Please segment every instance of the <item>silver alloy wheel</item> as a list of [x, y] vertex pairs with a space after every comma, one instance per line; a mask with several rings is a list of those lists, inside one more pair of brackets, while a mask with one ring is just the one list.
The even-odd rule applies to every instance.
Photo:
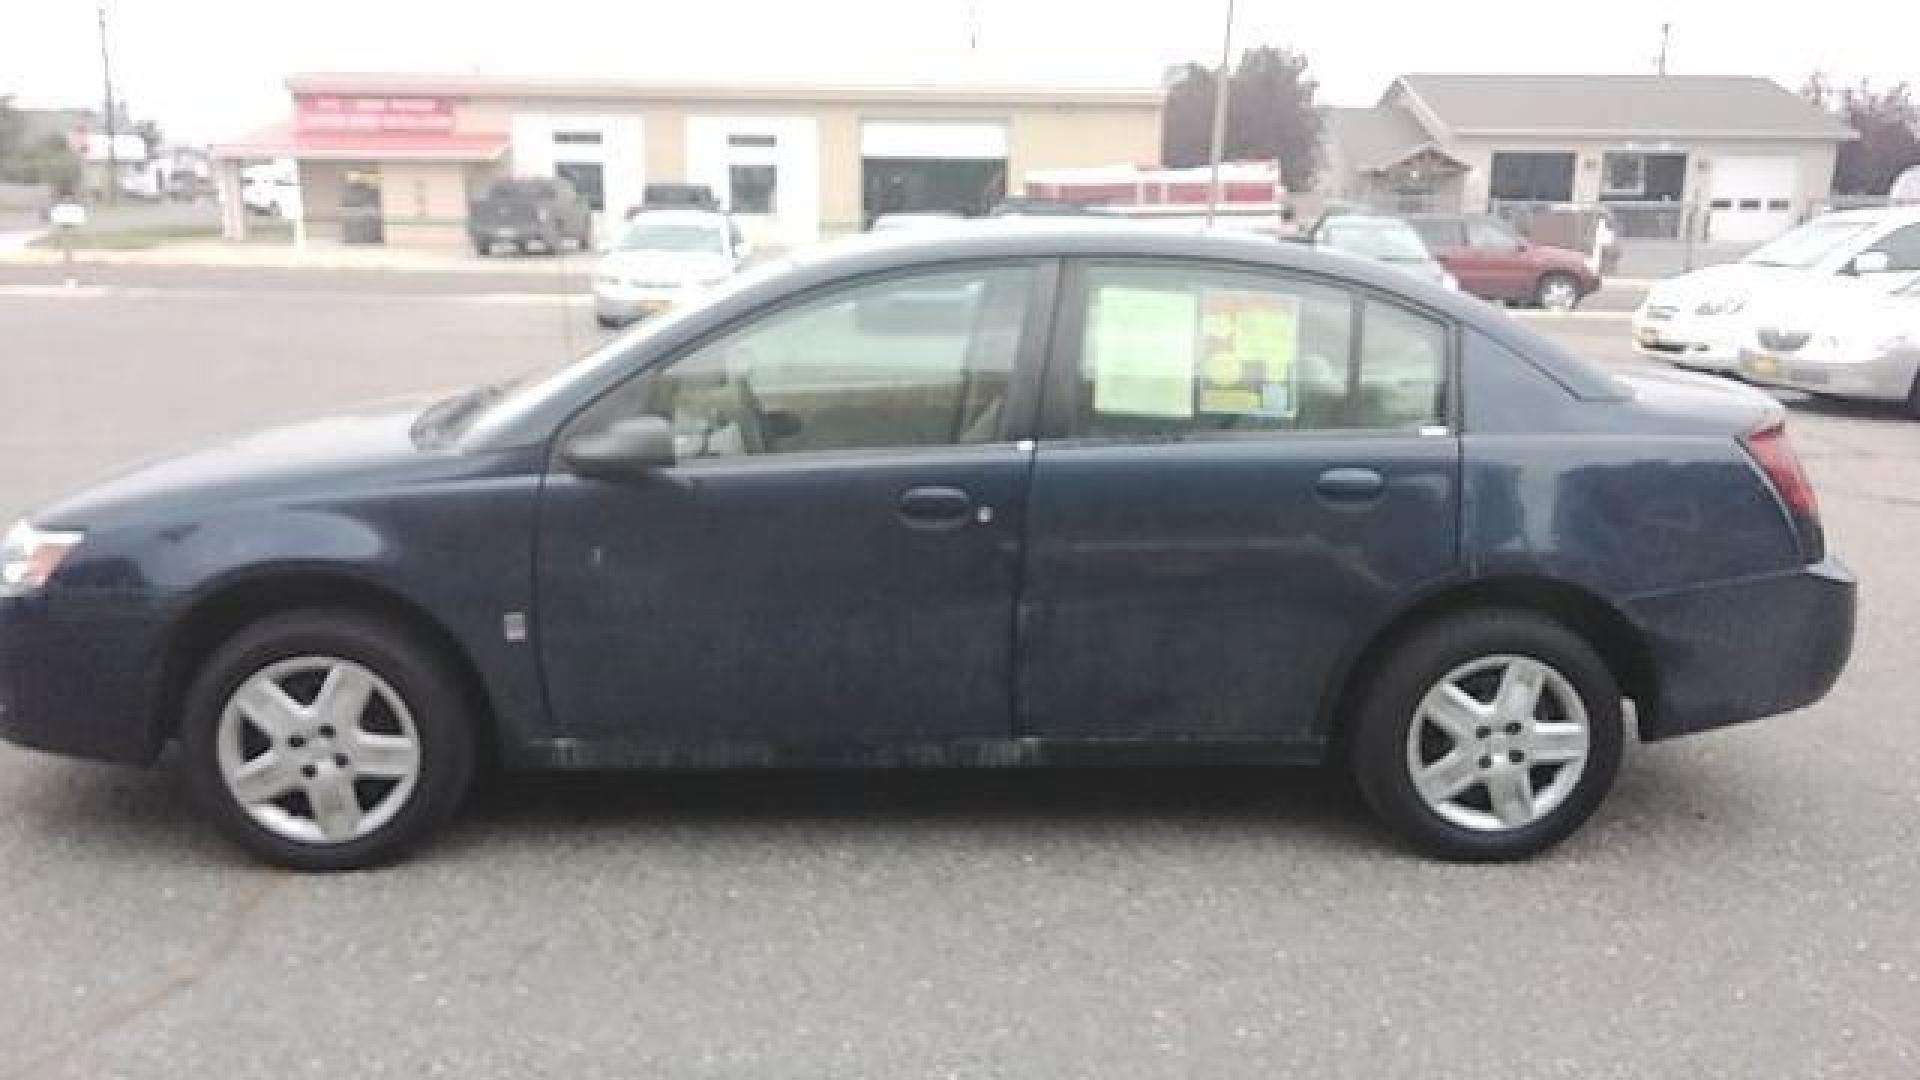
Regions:
[[254, 821], [283, 839], [310, 844], [339, 844], [363, 837], [389, 823], [411, 797], [419, 778], [421, 756], [417, 730], [408, 707], [388, 682], [364, 666], [338, 657], [304, 656], [281, 660], [253, 674], [233, 693], [221, 715], [217, 737], [218, 764], [228, 792]]
[[1590, 724], [1585, 706], [1570, 682], [1556, 669], [1531, 657], [1504, 654], [1481, 657], [1453, 669], [1431, 687], [1419, 704], [1406, 741], [1406, 766], [1416, 792], [1429, 809], [1455, 826], [1479, 832], [1511, 831], [1532, 824], [1556, 810], [1573, 791], [1585, 769], [1590, 748]]
[[1553, 275], [1542, 283], [1538, 299], [1543, 308], [1550, 311], [1563, 312], [1573, 310], [1579, 299], [1577, 287], [1573, 281], [1563, 276]]

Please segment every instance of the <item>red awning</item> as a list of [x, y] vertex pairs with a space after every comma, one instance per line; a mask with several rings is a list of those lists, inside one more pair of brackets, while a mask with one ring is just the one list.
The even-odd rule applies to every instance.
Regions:
[[211, 146], [211, 155], [217, 159], [292, 158], [310, 160], [483, 162], [499, 159], [508, 147], [508, 137], [503, 134], [475, 134], [380, 131], [356, 132], [297, 132], [291, 124], [281, 124], [254, 133], [238, 141]]

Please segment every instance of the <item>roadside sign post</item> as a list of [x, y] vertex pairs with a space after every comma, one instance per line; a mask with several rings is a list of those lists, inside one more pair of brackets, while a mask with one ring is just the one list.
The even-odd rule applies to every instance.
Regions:
[[61, 203], [53, 206], [49, 218], [57, 228], [61, 239], [62, 262], [65, 273], [65, 283], [68, 288], [75, 288], [78, 284], [73, 262], [73, 234], [75, 229], [86, 221], [86, 208], [78, 203]]

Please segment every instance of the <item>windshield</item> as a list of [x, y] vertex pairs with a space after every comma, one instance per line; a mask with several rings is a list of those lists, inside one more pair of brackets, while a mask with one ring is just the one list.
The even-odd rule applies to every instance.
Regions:
[[1836, 220], [1827, 220], [1808, 223], [1777, 238], [1749, 254], [1744, 261], [1750, 264], [1802, 268], [1812, 266], [1871, 226], [1867, 222]]
[[685, 253], [724, 253], [727, 249], [726, 230], [716, 222], [685, 218], [659, 219], [642, 215], [630, 224], [617, 245], [617, 249], [623, 251], [655, 251]]
[[1400, 262], [1429, 262], [1431, 256], [1417, 233], [1407, 224], [1398, 220], [1362, 219], [1348, 217], [1331, 219], [1324, 227], [1326, 245], [1339, 250], [1383, 261]]

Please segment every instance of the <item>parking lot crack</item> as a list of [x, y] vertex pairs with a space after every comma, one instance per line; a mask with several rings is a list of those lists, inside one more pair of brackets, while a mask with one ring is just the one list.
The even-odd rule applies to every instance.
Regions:
[[213, 941], [204, 954], [186, 961], [125, 1004], [109, 1009], [85, 1025], [84, 1030], [69, 1041], [4, 1073], [4, 1080], [9, 1080], [42, 1075], [99, 1040], [134, 1023], [205, 980], [233, 957], [258, 911], [290, 875], [271, 871], [241, 897], [225, 932]]

